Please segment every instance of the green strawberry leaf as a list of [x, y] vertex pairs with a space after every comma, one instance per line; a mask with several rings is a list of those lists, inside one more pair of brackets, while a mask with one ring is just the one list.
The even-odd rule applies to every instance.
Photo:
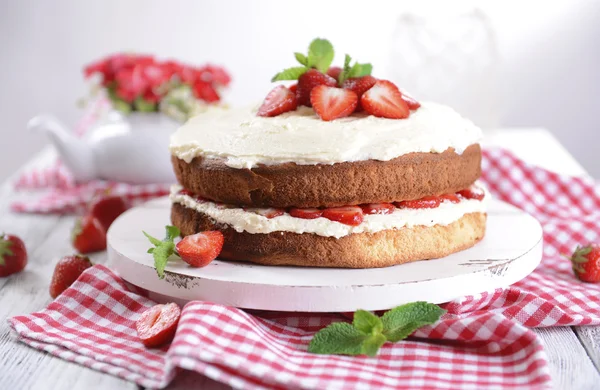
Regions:
[[363, 343], [369, 337], [358, 330], [349, 323], [340, 322], [330, 324], [330, 325], [316, 333], [310, 343], [308, 349], [309, 352], [317, 354], [333, 354], [356, 355], [363, 354]]
[[166, 226], [166, 237], [161, 241], [154, 237], [143, 231], [143, 233], [155, 247], [147, 250], [153, 255], [155, 268], [160, 279], [164, 279], [164, 270], [169, 258], [173, 255], [177, 255], [175, 248], [174, 239], [180, 235], [180, 230], [174, 226]]
[[131, 113], [132, 109], [132, 105], [123, 100], [119, 98], [114, 98], [112, 99], [111, 100], [112, 104], [115, 109], [123, 113], [123, 114], [127, 114]]
[[307, 57], [304, 54], [297, 52], [295, 53], [294, 53], [296, 60], [302, 65], [306, 67], [307, 67], [308, 61]]
[[141, 97], [137, 97], [134, 102], [134, 106], [137, 111], [144, 112], [152, 112], [157, 111], [157, 104], [153, 103], [150, 102]]
[[324, 39], [317, 38], [310, 43], [309, 50], [307, 60], [307, 67], [315, 68], [321, 72], [326, 73], [330, 66], [333, 60], [335, 53], [332, 44], [328, 40]]
[[369, 336], [366, 340], [363, 341], [361, 349], [362, 354], [367, 355], [371, 357], [375, 357], [380, 347], [387, 341], [385, 336], [380, 333]]
[[0, 266], [5, 266], [5, 256], [10, 256], [14, 255], [13, 251], [9, 248], [13, 245], [13, 242], [8, 239], [3, 239], [4, 235], [0, 235]]
[[296, 80], [303, 74], [308, 70], [308, 68], [303, 66], [299, 66], [301, 67], [296, 67], [288, 68], [276, 74], [271, 80], [272, 82], [276, 81], [289, 80]]
[[371, 334], [375, 335], [381, 333], [383, 329], [383, 324], [380, 318], [372, 313], [368, 311], [362, 310], [358, 310], [354, 313], [353, 326], [358, 330], [366, 334]]
[[395, 308], [385, 313], [381, 318], [383, 325], [383, 335], [390, 341], [395, 342], [403, 339], [407, 337], [417, 329], [423, 326], [435, 323], [446, 311], [436, 305], [425, 302], [413, 302]]

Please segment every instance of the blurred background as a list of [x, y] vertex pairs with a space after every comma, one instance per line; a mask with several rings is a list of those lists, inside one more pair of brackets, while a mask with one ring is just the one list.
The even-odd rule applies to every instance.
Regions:
[[304, 52], [313, 37], [323, 37], [332, 41], [336, 50], [336, 63], [341, 65], [344, 52], [361, 62], [372, 62], [375, 77], [389, 78], [421, 100], [438, 100], [452, 106], [487, 130], [502, 127], [541, 127], [549, 129], [595, 177], [600, 177], [595, 146], [600, 143], [598, 107], [600, 100], [600, 2], [596, 0], [549, 1], [424, 1], [415, 6], [414, 1], [316, 1], [288, 2], [272, 0], [251, 1], [217, 0], [191, 1], [105, 0], [100, 2], [62, 1], [2, 1], [0, 16], [0, 117], [4, 119], [0, 131], [0, 180], [4, 180], [48, 142], [43, 136], [29, 133], [25, 127], [29, 118], [40, 113], [52, 113], [68, 125], [74, 125], [83, 113], [75, 102], [89, 93], [89, 83], [83, 79], [83, 66], [105, 55], [120, 51], [133, 51], [200, 64], [208, 62], [225, 66], [234, 79], [225, 97], [226, 102], [236, 105], [260, 101], [273, 86], [268, 82], [274, 73], [294, 64], [293, 51]]

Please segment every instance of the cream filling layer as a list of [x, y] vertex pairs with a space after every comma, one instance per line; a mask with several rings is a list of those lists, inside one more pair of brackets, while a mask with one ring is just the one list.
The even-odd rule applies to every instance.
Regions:
[[196, 157], [222, 159], [226, 165], [235, 168], [252, 168], [259, 164], [273, 165], [291, 162], [301, 165], [328, 164], [369, 160], [387, 161], [412, 152], [440, 153], [452, 147], [458, 153], [462, 153], [468, 146], [478, 143], [482, 136], [481, 130], [469, 120], [464, 118], [451, 108], [440, 104], [424, 102], [419, 109], [412, 111], [407, 119], [393, 119], [379, 118], [362, 113], [328, 122], [321, 120], [310, 107], [305, 107], [274, 117], [265, 118], [256, 115], [256, 108], [213, 108], [192, 118], [172, 135], [170, 141], [171, 154], [189, 163]]
[[393, 213], [385, 215], [365, 215], [362, 223], [357, 226], [350, 226], [321, 217], [314, 219], [304, 219], [293, 217], [287, 213], [270, 219], [266, 217], [238, 207], [233, 207], [208, 201], [199, 201], [188, 195], [180, 194], [181, 186], [176, 185], [171, 188], [170, 201], [205, 214], [219, 223], [228, 225], [238, 232], [247, 232], [253, 234], [266, 234], [281, 231], [297, 233], [310, 233], [322, 236], [339, 238], [356, 233], [373, 233], [384, 230], [397, 229], [405, 227], [440, 225], [444, 226], [456, 221], [466, 214], [478, 212], [485, 212], [489, 195], [487, 191], [483, 200], [463, 199], [458, 203], [452, 203], [447, 200], [441, 203], [439, 207], [432, 209], [396, 209]]

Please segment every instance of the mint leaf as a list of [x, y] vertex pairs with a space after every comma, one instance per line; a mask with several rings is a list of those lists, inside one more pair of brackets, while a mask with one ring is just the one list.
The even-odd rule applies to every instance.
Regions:
[[378, 333], [380, 334], [375, 334], [370, 336], [365, 340], [363, 341], [361, 349], [361, 353], [372, 357], [376, 356], [377, 353], [380, 347], [387, 341], [385, 335]]
[[303, 74], [308, 70], [308, 69], [309, 68], [301, 66], [303, 67], [296, 67], [288, 68], [276, 74], [271, 80], [272, 82], [276, 81], [287, 80], [296, 80]]
[[308, 63], [308, 59], [307, 58], [304, 54], [297, 52], [293, 54], [295, 55], [295, 57], [298, 62], [306, 67]]
[[350, 66], [351, 58], [347, 53], [345, 56], [344, 66], [342, 71], [339, 77], [339, 86], [346, 80], [350, 78], [355, 78], [370, 75], [372, 71], [372, 65], [368, 63], [364, 64], [361, 64], [357, 62], [352, 66]]
[[436, 305], [425, 302], [413, 302], [395, 308], [386, 312], [381, 318], [383, 325], [383, 335], [390, 341], [395, 342], [403, 339], [407, 337], [417, 329], [423, 326], [435, 323], [446, 311]]
[[174, 254], [176, 255], [174, 239], [180, 235], [180, 230], [174, 226], [166, 226], [166, 237], [161, 241], [154, 237], [143, 231], [143, 233], [155, 247], [147, 250], [153, 255], [155, 268], [160, 279], [164, 279], [164, 270], [170, 256]]
[[372, 313], [368, 311], [362, 310], [358, 310], [354, 313], [353, 326], [358, 330], [366, 334], [380, 334], [383, 329], [383, 324], [380, 318]]
[[310, 43], [307, 61], [307, 66], [316, 68], [318, 70], [323, 73], [326, 73], [330, 66], [333, 60], [334, 56], [334, 50], [332, 44], [328, 40], [324, 39], [317, 38]]
[[317, 354], [332, 354], [359, 355], [364, 353], [362, 345], [369, 336], [362, 333], [350, 324], [344, 322], [331, 323], [330, 325], [316, 333], [310, 343], [308, 349], [309, 352]]

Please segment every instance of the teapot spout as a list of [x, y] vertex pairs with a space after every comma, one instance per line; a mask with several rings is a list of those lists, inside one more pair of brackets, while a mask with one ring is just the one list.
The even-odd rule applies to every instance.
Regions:
[[56, 149], [62, 161], [71, 172], [77, 182], [81, 182], [88, 181], [96, 177], [95, 172], [93, 152], [87, 142], [72, 135], [58, 120], [53, 117], [44, 115], [34, 117], [29, 121], [27, 126], [29, 130], [37, 132], [44, 132], [48, 137]]

